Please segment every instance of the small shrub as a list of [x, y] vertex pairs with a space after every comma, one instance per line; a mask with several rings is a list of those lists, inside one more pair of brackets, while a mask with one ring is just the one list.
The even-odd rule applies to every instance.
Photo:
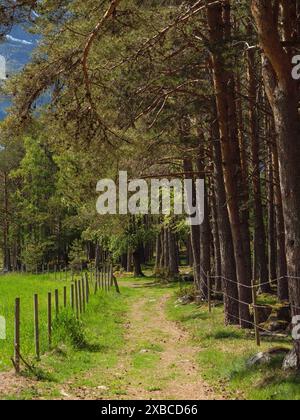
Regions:
[[81, 321], [77, 319], [72, 311], [68, 310], [63, 310], [58, 316], [55, 320], [53, 324], [53, 341], [57, 347], [60, 343], [69, 343], [75, 348], [81, 349], [86, 343], [86, 339], [83, 325]]

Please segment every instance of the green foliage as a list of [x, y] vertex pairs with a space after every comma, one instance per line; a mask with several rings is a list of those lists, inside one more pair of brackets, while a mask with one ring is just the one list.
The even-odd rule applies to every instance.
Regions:
[[86, 261], [86, 254], [83, 248], [83, 246], [82, 241], [78, 240], [75, 240], [72, 244], [70, 248], [69, 255], [69, 259], [70, 265], [73, 269], [78, 271], [82, 268], [82, 264]]
[[53, 342], [56, 347], [63, 343], [66, 344], [71, 344], [75, 348], [79, 349], [84, 347], [87, 342], [82, 321], [78, 320], [74, 314], [73, 310], [63, 310], [55, 319], [53, 325]]
[[34, 272], [44, 261], [44, 256], [48, 248], [53, 243], [49, 241], [45, 242], [37, 242], [31, 241], [31, 243], [29, 238], [25, 243], [24, 248], [23, 246], [22, 251], [21, 258], [22, 256], [22, 261], [25, 265], [28, 271], [30, 271]]

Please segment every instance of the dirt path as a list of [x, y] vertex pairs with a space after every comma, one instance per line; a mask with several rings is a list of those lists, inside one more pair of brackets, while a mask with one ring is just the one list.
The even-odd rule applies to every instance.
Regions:
[[[128, 386], [126, 398], [133, 399], [157, 399], [166, 400], [170, 399], [181, 400], [186, 400], [193, 399], [197, 400], [214, 399], [219, 399], [214, 393], [212, 389], [201, 379], [199, 369], [196, 360], [198, 349], [192, 346], [189, 340], [188, 333], [184, 331], [175, 323], [167, 320], [165, 306], [170, 296], [169, 293], [156, 299], [143, 298], [137, 301], [131, 310], [130, 325], [127, 337], [128, 346], [132, 349], [136, 348], [137, 334], [142, 333], [143, 337], [143, 341], [153, 343], [154, 345], [161, 345], [161, 350], [157, 361], [152, 368], [148, 369], [150, 376], [143, 378], [138, 375], [139, 383], [133, 383]], [[140, 349], [141, 354], [151, 353], [150, 349]], [[160, 384], [159, 389], [155, 389], [155, 383]], [[153, 387], [151, 390], [151, 381], [153, 381]], [[146, 368], [144, 373], [148, 372]]]
[[[189, 334], [174, 322], [168, 320], [166, 312], [166, 305], [172, 294], [172, 290], [156, 287], [148, 283], [131, 284], [127, 282], [123, 285], [127, 288], [130, 287], [134, 292], [130, 298], [130, 311], [127, 316], [125, 344], [116, 356], [118, 361], [114, 367], [100, 366], [80, 375], [80, 383], [93, 383], [92, 387], [79, 385], [78, 377], [71, 378], [67, 383], [57, 385], [57, 390], [62, 400], [121, 399], [138, 400], [136, 399], [187, 400], [225, 399], [214, 393], [213, 389], [202, 380], [197, 362], [197, 355], [199, 351], [190, 341]], [[26, 388], [39, 389], [39, 384], [31, 381], [16, 377], [11, 374], [4, 374], [1, 379], [0, 394], [14, 390], [14, 395]], [[43, 398], [41, 393], [37, 393], [37, 399]]]

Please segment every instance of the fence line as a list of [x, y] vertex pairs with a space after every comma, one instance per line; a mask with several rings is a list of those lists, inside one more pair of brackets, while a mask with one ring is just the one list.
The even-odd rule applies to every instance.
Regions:
[[[257, 289], [264, 285], [269, 284], [276, 283], [280, 280], [287, 279], [287, 280], [291, 279], [296, 280], [300, 279], [300, 277], [290, 276], [282, 276], [264, 283], [258, 283], [254, 280], [253, 279], [253, 284], [251, 286], [247, 285], [244, 285], [234, 280], [226, 278], [227, 277], [221, 276], [212, 276], [205, 272], [202, 267], [198, 265], [202, 271], [202, 275], [207, 278], [209, 277], [213, 279], [222, 279], [228, 282], [235, 284], [239, 287], [245, 288], [253, 290]], [[300, 311], [300, 307], [296, 306], [291, 303], [288, 304], [292, 307], [290, 308], [296, 309]], [[238, 301], [241, 302], [239, 303], [246, 304], [245, 302]], [[218, 291], [219, 294], [222, 291]], [[230, 299], [234, 299], [233, 297]]]
[[[300, 280], [300, 277], [294, 276], [285, 275], [268, 281], [267, 282], [259, 283], [254, 279], [252, 279], [252, 285], [245, 285], [240, 283], [236, 280], [230, 279], [222, 275], [217, 275], [213, 276], [209, 276], [213, 279], [221, 279], [232, 283], [244, 288], [251, 289], [252, 289], [266, 285], [270, 285], [274, 283], [278, 283], [278, 281], [286, 279]], [[207, 273], [203, 270], [202, 266], [198, 264], [199, 265], [195, 265], [195, 267], [199, 267], [205, 277], [207, 277]], [[297, 307], [295, 308], [300, 309], [299, 307], [297, 308]]]
[[[78, 320], [86, 311], [87, 307], [90, 302], [90, 289], [94, 287], [95, 295], [100, 290], [105, 291], [109, 291], [114, 284], [117, 293], [120, 293], [117, 280], [114, 276], [113, 272], [113, 268], [111, 264], [105, 264], [102, 271], [95, 270], [95, 273], [81, 272], [81, 276], [79, 280], [74, 278], [73, 272], [71, 279], [70, 297], [68, 306], [68, 291], [67, 286], [63, 286], [63, 298], [62, 303], [64, 308], [70, 307]], [[16, 373], [19, 373], [21, 369], [22, 354], [21, 331], [22, 326], [20, 321], [21, 305], [21, 297], [15, 298], [14, 331], [14, 355], [11, 360], [12, 360]], [[36, 360], [40, 360], [41, 353], [40, 340], [40, 334], [41, 326], [39, 317], [40, 313], [39, 302], [39, 295], [34, 293], [33, 302], [33, 318], [34, 336], [33, 336]], [[52, 293], [48, 291], [47, 298], [47, 342], [49, 351], [52, 346], [53, 318], [52, 297]], [[59, 317], [60, 309], [59, 289], [55, 289], [54, 296], [54, 303], [55, 317]], [[55, 272], [55, 280], [57, 277], [57, 272]], [[100, 274], [103, 281], [100, 281]]]
[[[259, 307], [257, 304], [257, 295], [258, 285], [253, 285], [251, 288], [253, 292], [252, 295], [252, 303], [245, 302], [235, 298], [228, 295], [223, 291], [217, 291], [218, 294], [220, 294], [227, 298], [244, 305], [250, 306], [251, 305], [253, 306], [254, 316], [254, 322], [246, 320], [233, 314], [229, 313], [227, 315], [235, 319], [240, 323], [242, 322], [246, 324], [250, 325], [254, 328], [255, 332], [257, 346], [261, 346], [261, 332], [266, 332], [271, 338], [272, 336], [276, 337], [276, 334], [274, 334], [270, 331], [262, 327], [258, 322], [258, 317], [257, 308]], [[212, 294], [216, 292], [211, 285], [211, 278], [218, 278], [218, 276], [210, 276], [209, 273], [205, 273], [202, 267], [200, 267], [203, 275], [206, 279], [206, 283], [201, 277], [200, 280], [200, 285], [205, 286], [208, 292], [208, 309], [211, 314], [212, 310], [212, 301], [211, 303]], [[236, 284], [239, 285], [238, 281]], [[285, 336], [288, 338], [288, 335]]]

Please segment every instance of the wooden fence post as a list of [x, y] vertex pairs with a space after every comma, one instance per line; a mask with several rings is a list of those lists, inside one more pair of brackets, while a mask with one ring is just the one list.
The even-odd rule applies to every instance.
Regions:
[[68, 307], [67, 306], [67, 287], [65, 286], [64, 285], [63, 294], [64, 308]]
[[86, 301], [85, 284], [84, 278], [82, 275], [81, 279], [82, 293], [82, 303], [83, 313], [85, 313], [86, 307]]
[[59, 311], [59, 292], [57, 288], [55, 291], [55, 307], [56, 317], [58, 317]]
[[116, 290], [117, 293], [120, 294], [120, 291], [118, 283], [116, 278], [113, 274], [113, 280], [112, 280], [115, 286]]
[[16, 298], [15, 301], [15, 325], [14, 346], [14, 364], [16, 372], [16, 373], [20, 373], [20, 298]]
[[82, 295], [81, 284], [80, 280], [78, 280], [78, 284], [79, 300], [79, 311], [81, 315], [82, 313]]
[[79, 317], [79, 309], [78, 294], [78, 284], [76, 280], [75, 281], [75, 300], [76, 314], [77, 320]]
[[75, 306], [74, 297], [74, 284], [71, 284], [71, 289], [70, 298], [70, 302], [72, 310], [74, 310]]
[[107, 275], [106, 270], [107, 272], [106, 268], [106, 264], [104, 264], [103, 267], [104, 285], [104, 286], [103, 288], [105, 292], [107, 288]]
[[98, 286], [97, 277], [95, 277], [94, 289], [94, 293], [97, 294], [98, 288]]
[[50, 351], [52, 344], [52, 295], [50, 291], [48, 294], [48, 347]]
[[113, 276], [114, 278], [113, 268], [113, 264], [111, 264], [110, 269], [110, 284], [112, 288], [114, 284]]
[[260, 346], [261, 344], [260, 333], [258, 324], [259, 322], [257, 304], [257, 286], [255, 283], [252, 288], [252, 298], [253, 304], [254, 318], [255, 330], [255, 334], [257, 346]]
[[35, 345], [36, 357], [39, 362], [40, 359], [40, 344], [39, 325], [39, 307], [38, 294], [35, 294], [34, 297], [34, 321], [35, 341]]
[[207, 273], [207, 280], [208, 296], [208, 308], [210, 314], [212, 312], [211, 301], [211, 280], [210, 273]]
[[104, 279], [103, 266], [100, 273], [100, 281], [101, 285], [100, 286], [103, 291], [104, 285]]
[[89, 301], [89, 282], [88, 273], [85, 274], [86, 290], [86, 302], [88, 305]]

